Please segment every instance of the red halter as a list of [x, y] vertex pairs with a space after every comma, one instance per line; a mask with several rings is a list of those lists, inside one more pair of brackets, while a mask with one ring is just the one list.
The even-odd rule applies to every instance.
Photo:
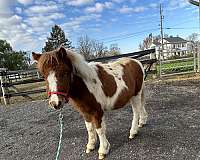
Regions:
[[60, 92], [56, 91], [58, 92], [48, 92], [48, 96], [50, 96], [54, 94], [64, 96], [66, 102], [67, 104], [69, 100], [68, 97], [69, 99], [69, 94], [64, 92]]
[[[69, 98], [69, 91], [67, 92], [63, 92], [55, 91], [53, 92], [48, 92], [48, 95], [49, 97], [54, 94], [64, 96], [66, 104], [67, 102], [68, 104]], [[71, 73], [71, 77], [70, 82], [71, 84], [73, 80], [73, 75], [74, 71]], [[61, 88], [63, 87], [57, 86], [58, 89]], [[75, 70], [74, 67], [73, 70]], [[70, 89], [69, 88], [69, 90], [70, 90]]]

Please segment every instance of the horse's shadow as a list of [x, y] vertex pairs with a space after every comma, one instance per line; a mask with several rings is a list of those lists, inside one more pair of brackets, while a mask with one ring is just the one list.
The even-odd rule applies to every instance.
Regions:
[[[111, 145], [111, 148], [110, 153], [112, 153], [121, 148], [125, 145], [133, 145], [134, 143], [138, 144], [137, 143], [142, 136], [143, 128], [147, 128], [151, 127], [147, 124], [142, 128], [140, 128], [140, 130], [138, 134], [132, 139], [130, 140], [129, 138], [130, 128], [126, 126], [128, 125], [122, 126], [116, 129], [110, 126], [107, 127], [106, 136]], [[63, 133], [63, 140], [66, 141], [70, 141], [73, 139], [80, 139], [77, 141], [82, 143], [81, 146], [86, 146], [88, 139], [88, 135], [87, 130], [84, 125], [84, 122], [82, 122], [78, 120], [79, 125], [73, 125], [72, 124], [73, 123], [68, 124], [69, 126], [70, 124], [73, 126], [69, 127], [71, 128], [66, 127], [64, 128]], [[99, 138], [98, 138], [95, 149], [95, 151], [98, 151], [99, 145]], [[110, 129], [108, 128], [111, 127]]]
[[128, 128], [122, 131], [121, 130], [115, 133], [113, 132], [108, 133], [108, 139], [111, 145], [111, 148], [110, 153], [112, 153], [119, 149], [119, 148], [123, 148], [123, 146], [128, 144], [129, 146], [129, 144], [132, 145], [133, 143], [137, 143], [137, 141], [141, 138], [141, 134], [143, 133], [139, 132], [133, 139], [129, 139], [129, 130]]

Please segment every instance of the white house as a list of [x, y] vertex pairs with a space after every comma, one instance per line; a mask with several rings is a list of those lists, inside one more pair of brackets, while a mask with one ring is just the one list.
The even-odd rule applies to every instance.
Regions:
[[[163, 59], [167, 59], [173, 56], [178, 56], [182, 57], [186, 56], [190, 53], [191, 49], [191, 43], [188, 41], [180, 37], [175, 37], [169, 36], [171, 37], [163, 38], [163, 54], [161, 58]], [[150, 48], [156, 48], [157, 52], [156, 53], [156, 58], [159, 58], [159, 50], [161, 50], [161, 40], [157, 41], [153, 41], [152, 46], [151, 44]]]

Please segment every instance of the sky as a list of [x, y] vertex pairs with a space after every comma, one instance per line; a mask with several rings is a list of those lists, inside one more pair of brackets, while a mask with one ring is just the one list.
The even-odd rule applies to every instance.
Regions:
[[73, 46], [76, 48], [78, 39], [81, 36], [87, 35], [89, 38], [97, 40], [104, 43], [109, 48], [110, 44], [118, 44], [118, 46], [121, 50], [121, 53], [127, 53], [137, 51], [140, 42], [151, 33], [155, 36], [160, 34], [159, 24], [160, 22], [159, 8], [160, 2], [163, 6], [163, 17], [164, 33], [174, 36], [179, 36], [183, 38], [187, 38], [187, 36], [193, 33], [199, 33], [198, 7], [192, 5], [185, 0], [100, 0], [31, 0], [0, 0], [0, 39], [7, 40], [12, 46], [14, 50], [21, 50], [30, 52], [34, 51], [40, 53], [50, 33], [52, 26], [56, 24], [60, 26], [65, 32], [67, 38], [71, 41]]

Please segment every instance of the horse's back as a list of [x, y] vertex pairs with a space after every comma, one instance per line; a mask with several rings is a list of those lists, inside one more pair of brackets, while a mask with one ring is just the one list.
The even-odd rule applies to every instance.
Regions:
[[[98, 62], [98, 71], [99, 75], [103, 88], [104, 93], [109, 97], [108, 100], [108, 105], [114, 106], [111, 108], [115, 109], [120, 108], [127, 104], [132, 97], [137, 95], [140, 91], [142, 88], [143, 83], [144, 73], [142, 65], [139, 61], [129, 58], [120, 58], [118, 60], [104, 64], [99, 64]], [[110, 93], [108, 94], [105, 93]]]

